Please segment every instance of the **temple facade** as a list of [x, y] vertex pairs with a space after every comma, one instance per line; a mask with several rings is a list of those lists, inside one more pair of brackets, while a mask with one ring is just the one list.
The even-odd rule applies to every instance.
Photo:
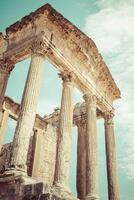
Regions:
[[[43, 200], [100, 200], [98, 184], [98, 167], [97, 144], [97, 131], [96, 127], [97, 119], [103, 118], [105, 129], [106, 162], [107, 168], [108, 192], [109, 200], [120, 200], [117, 172], [114, 130], [114, 113], [113, 102], [120, 98], [120, 92], [109, 70], [92, 39], [87, 36], [55, 10], [51, 5], [46, 4], [34, 12], [7, 28], [5, 34], [0, 33], [0, 153], [0, 200], [27, 200], [32, 199]], [[57, 75], [62, 81], [62, 85], [61, 108], [55, 108], [53, 113], [43, 117], [39, 116], [36, 112], [42, 76], [43, 65], [46, 59], [50, 61], [59, 71]], [[31, 60], [23, 94], [21, 104], [16, 103], [9, 97], [5, 97], [5, 92], [9, 77], [16, 64], [29, 57], [31, 57]], [[72, 194], [69, 187], [69, 168], [71, 149], [72, 126], [77, 126], [78, 133], [77, 156], [77, 198]], [[6, 130], [7, 122], [8, 118], [13, 118], [17, 123], [12, 143], [3, 145], [3, 140]], [[81, 91], [83, 95], [83, 102], [78, 103], [74, 106], [72, 101], [73, 95], [73, 91], [75, 87]]]

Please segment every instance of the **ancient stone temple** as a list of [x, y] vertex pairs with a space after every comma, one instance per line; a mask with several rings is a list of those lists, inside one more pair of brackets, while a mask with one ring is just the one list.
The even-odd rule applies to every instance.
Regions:
[[[100, 200], [98, 188], [98, 169], [97, 146], [97, 136], [96, 125], [97, 119], [104, 118], [106, 155], [108, 190], [109, 200], [120, 200], [117, 176], [115, 148], [114, 127], [113, 119], [114, 115], [113, 101], [120, 98], [120, 92], [94, 42], [66, 19], [48, 4], [47, 4], [7, 28], [5, 34], [0, 33], [0, 152], [0, 200], [73, 200], [77, 199], [84, 200]], [[43, 64], [47, 58], [59, 71], [58, 77], [62, 79], [62, 87], [61, 108], [55, 108], [53, 113], [43, 118], [36, 113], [36, 109], [38, 101]], [[9, 97], [5, 97], [5, 92], [9, 77], [16, 64], [31, 56], [31, 61], [23, 94], [21, 105], [14, 101]], [[73, 126], [77, 126], [78, 130], [77, 169], [77, 198], [70, 192], [68, 180], [69, 178], [69, 165], [71, 149], [71, 130]], [[16, 120], [17, 124], [12, 143], [3, 145], [3, 140], [7, 124], [8, 117]], [[72, 99], [73, 91], [75, 87], [83, 93], [83, 102], [72, 105]]]

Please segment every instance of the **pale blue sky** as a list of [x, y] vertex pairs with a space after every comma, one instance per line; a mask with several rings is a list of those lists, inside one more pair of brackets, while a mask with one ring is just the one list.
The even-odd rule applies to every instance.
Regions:
[[[103, 56], [112, 74], [122, 93], [122, 98], [113, 104], [116, 110], [115, 124], [116, 142], [117, 150], [118, 170], [121, 195], [121, 200], [134, 200], [134, 128], [133, 124], [134, 118], [134, 105], [133, 101], [134, 93], [133, 87], [134, 83], [134, 56], [133, 58], [134, 50], [134, 1], [130, 0], [67, 0], [47, 0], [49, 1], [41, 0], [0, 0], [0, 31], [4, 32], [5, 28], [18, 20], [22, 17], [32, 12], [47, 2], [64, 15], [68, 19], [77, 26], [94, 40]], [[49, 113], [57, 106], [60, 106], [61, 90], [61, 82], [57, 75], [57, 70], [47, 62], [44, 63], [44, 72], [38, 108], [38, 112], [42, 115]], [[26, 76], [30, 60], [27, 60], [17, 64], [11, 75], [7, 89], [6, 94], [11, 97], [20, 102]], [[101, 200], [107, 200], [106, 176], [104, 139], [103, 120], [99, 120], [98, 123], [98, 138], [99, 160], [99, 176]], [[72, 191], [75, 193], [75, 182], [74, 184], [76, 157], [76, 128], [74, 131], [72, 142], [72, 149], [71, 168], [70, 183]], [[7, 133], [5, 140], [6, 142], [11, 140], [15, 126], [13, 121], [9, 119]], [[82, 96], [78, 91], [74, 91], [74, 102], [80, 101]]]

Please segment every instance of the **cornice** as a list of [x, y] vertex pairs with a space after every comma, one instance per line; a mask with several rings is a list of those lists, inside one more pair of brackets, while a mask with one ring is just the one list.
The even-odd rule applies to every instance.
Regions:
[[[51, 7], [52, 10], [51, 11], [48, 15], [48, 19], [52, 21], [53, 23], [57, 25], [67, 38], [70, 36], [71, 40], [76, 43], [78, 44], [79, 51], [77, 52], [83, 52], [86, 60], [92, 58], [92, 61], [95, 65], [94, 74], [95, 73], [99, 74], [96, 72], [95, 71], [102, 70], [105, 75], [106, 82], [108, 79], [110, 83], [110, 84], [114, 91], [113, 92], [113, 100], [119, 98], [120, 98], [120, 93], [119, 89], [116, 84], [107, 66], [99, 52], [93, 40], [86, 35], [80, 30], [70, 22], [66, 19], [59, 13], [54, 9]], [[100, 76], [99, 78], [101, 80], [102, 80]], [[107, 88], [108, 90], [110, 89], [108, 88]]]

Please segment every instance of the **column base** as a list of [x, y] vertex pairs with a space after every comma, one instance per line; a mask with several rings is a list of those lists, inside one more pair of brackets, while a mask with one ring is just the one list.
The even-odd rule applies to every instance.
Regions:
[[[79, 198], [74, 197], [70, 189], [67, 185], [63, 184], [62, 184], [58, 182], [59, 183], [55, 183], [52, 187], [52, 194], [53, 194], [58, 197], [61, 197], [61, 199], [70, 200], [76, 200]], [[60, 198], [58, 199], [60, 200]]]
[[25, 172], [25, 171], [14, 168], [8, 168], [8, 170], [7, 168], [3, 174], [5, 176], [16, 175], [14, 176], [20, 175], [27, 176], [27, 172]]
[[99, 200], [100, 199], [98, 195], [96, 194], [88, 194], [90, 195], [86, 195], [85, 200]]
[[27, 165], [25, 164], [19, 165], [15, 164], [17, 165], [10, 165], [9, 168], [12, 168], [13, 170], [13, 168], [18, 171], [22, 171], [27, 172]]
[[20, 166], [11, 166], [6, 168], [5, 168], [1, 174], [2, 175], [3, 173], [3, 176], [10, 175], [14, 175], [12, 174], [18, 175], [22, 175], [27, 176], [27, 168], [23, 168]]
[[61, 192], [66, 192], [70, 194], [71, 194], [71, 192], [70, 188], [66, 185], [59, 182], [55, 183], [54, 183], [53, 187], [58, 190], [63, 191]]

